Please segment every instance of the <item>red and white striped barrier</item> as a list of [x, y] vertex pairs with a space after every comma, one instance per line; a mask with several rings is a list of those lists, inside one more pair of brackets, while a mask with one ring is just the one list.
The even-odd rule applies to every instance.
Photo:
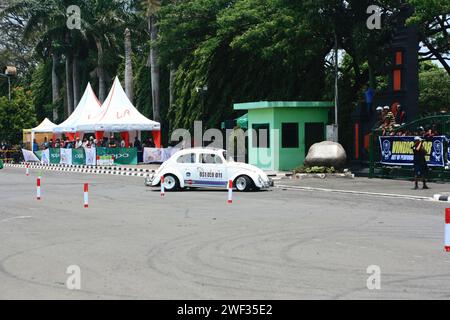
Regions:
[[232, 200], [233, 186], [233, 181], [231, 180], [229, 180], [228, 185], [228, 199], [227, 203], [230, 204], [232, 204]]
[[161, 188], [161, 197], [164, 197], [165, 196], [164, 181], [164, 176], [161, 176], [160, 182]]
[[39, 177], [38, 176], [37, 181], [36, 192], [37, 200], [41, 200], [41, 178]]
[[26, 163], [26, 176], [29, 176], [29, 163]]
[[85, 183], [84, 186], [84, 208], [88, 208], [88, 183]]
[[450, 208], [448, 208], [446, 209], [445, 218], [445, 248], [446, 252], [450, 252]]

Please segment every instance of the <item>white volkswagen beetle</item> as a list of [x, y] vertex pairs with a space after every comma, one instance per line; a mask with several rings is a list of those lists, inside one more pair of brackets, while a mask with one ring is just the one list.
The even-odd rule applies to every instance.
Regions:
[[168, 191], [173, 191], [180, 188], [197, 187], [226, 187], [229, 180], [233, 181], [233, 187], [242, 192], [253, 190], [267, 189], [274, 184], [266, 174], [260, 169], [252, 165], [227, 160], [226, 151], [221, 149], [197, 148], [179, 150], [162, 164], [154, 174], [146, 178], [145, 183], [148, 186], [156, 186], [160, 185], [161, 177], [164, 176], [164, 188]]

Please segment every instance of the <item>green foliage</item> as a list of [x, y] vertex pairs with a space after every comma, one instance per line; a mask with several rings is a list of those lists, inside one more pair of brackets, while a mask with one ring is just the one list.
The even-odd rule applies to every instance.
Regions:
[[12, 93], [12, 98], [11, 102], [5, 97], [0, 98], [0, 138], [13, 144], [18, 144], [22, 139], [22, 130], [34, 127], [36, 124], [36, 117], [30, 92], [21, 87], [16, 87]]
[[324, 173], [329, 174], [333, 174], [337, 172], [335, 168], [333, 167], [332, 167], [317, 166], [309, 167], [302, 166], [295, 169], [294, 170], [294, 174], [297, 173], [317, 174], [321, 174]]
[[32, 76], [31, 91], [31, 96], [35, 110], [38, 121], [41, 121], [47, 117], [52, 120], [52, 104], [49, 105], [49, 101], [52, 102], [52, 89], [49, 85], [49, 81], [51, 84], [51, 76], [52, 68], [51, 61], [47, 61], [49, 62], [39, 64], [34, 72]]
[[419, 85], [420, 89], [419, 104], [421, 113], [426, 114], [430, 114], [438, 112], [442, 109], [450, 110], [450, 77], [445, 70], [436, 67], [430, 70], [421, 72], [419, 75]]
[[[61, 114], [66, 93], [64, 70], [64, 57], [79, 53], [81, 89], [90, 81], [98, 93], [98, 43], [104, 48], [103, 64], [108, 85], [116, 74], [123, 75], [124, 66], [123, 31], [127, 26], [132, 32], [135, 105], [145, 116], [152, 117], [151, 76], [148, 60], [150, 45], [158, 47], [161, 76], [161, 114], [165, 136], [169, 133], [166, 129], [191, 128], [195, 120], [202, 120], [206, 127], [218, 127], [222, 121], [240, 116], [232, 109], [233, 103], [266, 100], [334, 100], [334, 67], [330, 57], [337, 36], [339, 48], [345, 51], [344, 60], [339, 69], [340, 135], [344, 147], [349, 148], [353, 136], [350, 116], [357, 105], [363, 101], [363, 93], [368, 83], [380, 90], [387, 86], [388, 46], [401, 6], [399, 0], [302, 0], [134, 0], [130, 1], [92, 0], [16, 0], [7, 11], [23, 20], [24, 25], [5, 22], [4, 15], [0, 14], [0, 26], [8, 32], [6, 37], [0, 36], [0, 40], [19, 38], [14, 47], [3, 50], [0, 46], [0, 57], [9, 61], [20, 60], [24, 68], [13, 84], [31, 88], [33, 102], [38, 120], [52, 116], [51, 75], [51, 56], [55, 53], [63, 58], [56, 70], [61, 81], [61, 100], [56, 105]], [[439, 23], [450, 11], [450, 4], [443, 0], [408, 0], [415, 8], [415, 14], [408, 22], [418, 24], [421, 35], [442, 55], [449, 54], [448, 37]], [[421, 71], [421, 105], [428, 110], [448, 105], [448, 79], [442, 70], [427, 67]], [[380, 5], [385, 13], [381, 30], [368, 30], [366, 8], [372, 4]], [[69, 30], [66, 26], [66, 7], [72, 3], [81, 7], [82, 30]], [[149, 16], [157, 18], [158, 42], [150, 44], [147, 25]], [[174, 86], [175, 102], [169, 107], [169, 68], [172, 64], [176, 72]], [[34, 48], [35, 55], [30, 57], [31, 48], [21, 48], [21, 41]], [[5, 81], [0, 83], [0, 93], [5, 95]], [[196, 88], [208, 87], [206, 93]]]

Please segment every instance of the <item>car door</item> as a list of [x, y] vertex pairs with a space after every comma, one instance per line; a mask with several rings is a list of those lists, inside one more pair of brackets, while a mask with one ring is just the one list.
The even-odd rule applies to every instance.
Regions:
[[199, 163], [197, 167], [197, 174], [196, 172], [197, 180], [196, 185], [206, 187], [222, 187], [226, 186], [227, 180], [227, 167], [223, 160], [221, 156], [216, 153], [208, 153], [204, 152], [199, 154]]
[[186, 187], [195, 185], [194, 184], [197, 179], [197, 168], [198, 162], [196, 153], [192, 152], [193, 153], [190, 153], [179, 156], [177, 160], [176, 160], [179, 170], [183, 176], [184, 184]]

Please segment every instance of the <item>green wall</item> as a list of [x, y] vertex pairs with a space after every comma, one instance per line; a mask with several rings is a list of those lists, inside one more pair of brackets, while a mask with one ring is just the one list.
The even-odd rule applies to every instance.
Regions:
[[[326, 135], [325, 129], [328, 122], [328, 112], [330, 107], [332, 107], [332, 103], [328, 102], [254, 102], [256, 103], [239, 104], [235, 105], [235, 110], [248, 110], [249, 163], [255, 165], [264, 170], [291, 170], [303, 164], [307, 151], [305, 148], [305, 123], [324, 123], [324, 139]], [[254, 124], [269, 124], [270, 132], [270, 148], [253, 148], [253, 140], [252, 129]], [[282, 123], [298, 123], [298, 132], [299, 148], [282, 148]]]

